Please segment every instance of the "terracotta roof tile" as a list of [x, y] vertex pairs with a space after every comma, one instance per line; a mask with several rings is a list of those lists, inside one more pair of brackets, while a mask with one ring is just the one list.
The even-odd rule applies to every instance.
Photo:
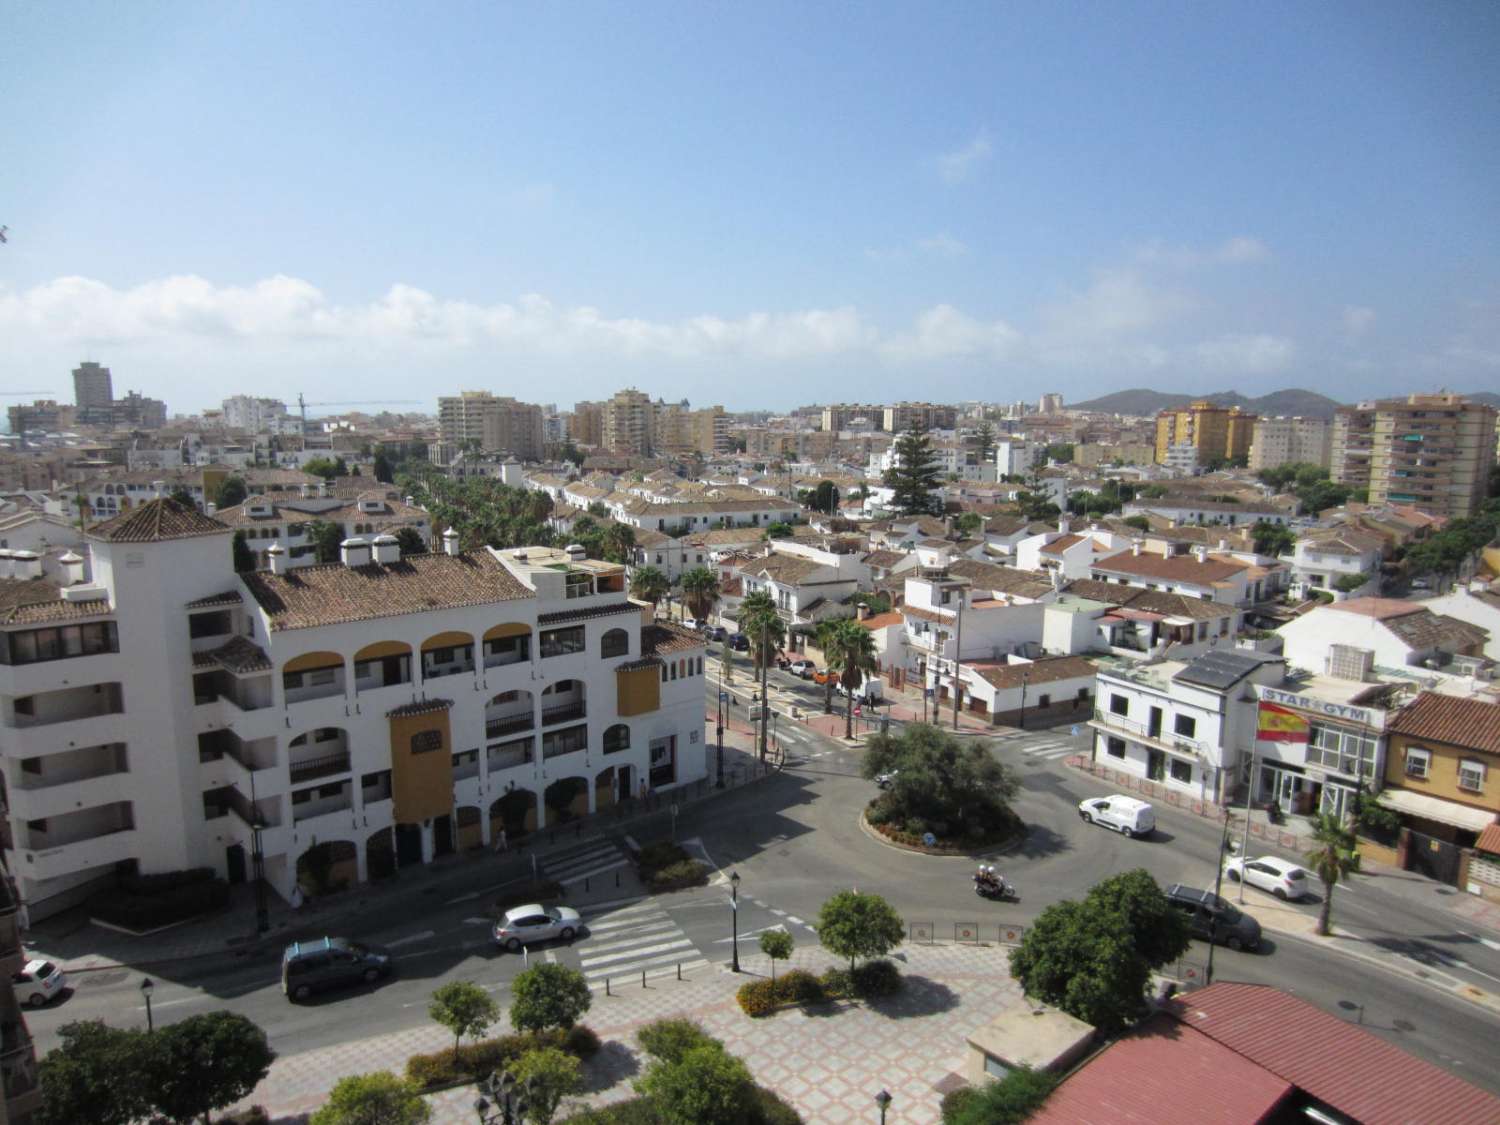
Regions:
[[1249, 565], [1232, 559], [1212, 558], [1202, 562], [1192, 555], [1164, 557], [1147, 552], [1136, 555], [1128, 550], [1094, 562], [1092, 568], [1101, 572], [1205, 585], [1240, 574]]
[[386, 712], [386, 718], [410, 716], [436, 712], [449, 709], [455, 704], [453, 700], [437, 698], [419, 700], [400, 705]]
[[1388, 731], [1500, 755], [1500, 705], [1480, 700], [1450, 696], [1431, 692], [1421, 692], [1416, 699], [1398, 712], [1388, 723]]
[[195, 506], [186, 505], [167, 497], [146, 502], [134, 509], [89, 528], [87, 537], [109, 542], [152, 542], [227, 533], [231, 530], [227, 525], [198, 511]]
[[435, 554], [409, 556], [395, 563], [348, 567], [336, 563], [295, 569], [279, 576], [261, 572], [241, 576], [251, 595], [269, 617], [272, 630], [307, 628], [364, 620], [533, 598], [534, 594], [486, 550], [457, 555]]
[[1023, 680], [1031, 686], [1062, 680], [1095, 676], [1098, 667], [1092, 661], [1080, 656], [1064, 656], [1037, 660], [1028, 663], [998, 664], [987, 662], [965, 662], [968, 666], [995, 688], [1008, 689], [1021, 686]]
[[706, 643], [703, 637], [693, 631], [674, 625], [662, 623], [655, 623], [643, 627], [641, 637], [642, 657], [685, 652], [706, 647]]
[[974, 589], [995, 591], [1015, 596], [1038, 599], [1046, 596], [1052, 592], [1052, 586], [1049, 578], [1037, 572], [966, 558], [954, 561], [948, 568], [951, 575], [968, 579]]
[[185, 607], [190, 610], [224, 607], [241, 604], [242, 598], [239, 590], [230, 590], [222, 593], [201, 598], [188, 603]]
[[0, 625], [41, 625], [78, 618], [107, 615], [110, 611], [108, 600], [102, 597], [83, 601], [70, 601], [62, 598], [60, 586], [48, 578], [33, 579], [0, 579]]
[[219, 666], [231, 672], [241, 674], [271, 670], [273, 666], [265, 652], [258, 646], [241, 636], [235, 636], [217, 648], [195, 653], [193, 659], [194, 667], [206, 667]]
[[643, 603], [625, 602], [591, 607], [580, 609], [551, 612], [538, 615], [538, 626], [548, 626], [612, 615], [637, 614], [641, 613]]
[[1397, 599], [1374, 597], [1361, 597], [1334, 603], [1331, 608], [1339, 612], [1358, 614], [1384, 621], [1388, 619], [1415, 613], [1424, 612], [1424, 607], [1418, 603]]
[[857, 620], [858, 624], [871, 631], [888, 627], [894, 625], [901, 625], [904, 619], [901, 612], [893, 610], [888, 612]]

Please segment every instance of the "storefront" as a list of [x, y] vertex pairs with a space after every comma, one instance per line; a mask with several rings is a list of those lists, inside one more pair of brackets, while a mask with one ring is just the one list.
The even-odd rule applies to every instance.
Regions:
[[1253, 800], [1261, 804], [1276, 803], [1285, 815], [1312, 815], [1328, 813], [1341, 817], [1353, 815], [1355, 798], [1362, 783], [1369, 792], [1378, 791], [1383, 761], [1385, 711], [1377, 708], [1358, 707], [1336, 700], [1260, 687]]

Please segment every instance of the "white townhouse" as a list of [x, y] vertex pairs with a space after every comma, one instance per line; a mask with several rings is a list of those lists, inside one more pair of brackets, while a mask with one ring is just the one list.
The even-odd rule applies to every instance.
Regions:
[[1423, 600], [1419, 604], [1436, 614], [1458, 619], [1487, 630], [1489, 635], [1483, 650], [1486, 656], [1494, 660], [1500, 660], [1500, 589], [1476, 581], [1468, 585], [1461, 585], [1444, 595]]
[[255, 554], [257, 569], [270, 569], [269, 551], [273, 544], [284, 548], [288, 567], [310, 566], [316, 562], [316, 545], [309, 536], [309, 526], [318, 520], [338, 525], [341, 537], [393, 535], [402, 528], [411, 528], [430, 546], [432, 534], [427, 511], [403, 501], [397, 489], [379, 485], [354, 497], [253, 495], [246, 498], [240, 505], [217, 510], [210, 504], [207, 512], [232, 529], [244, 533], [247, 546]]
[[[1306, 597], [1312, 589], [1332, 593], [1336, 599], [1378, 593], [1384, 541], [1374, 535], [1346, 527], [1309, 531], [1297, 540], [1291, 557], [1292, 595]], [[1352, 576], [1364, 577], [1364, 583], [1348, 591], [1338, 590], [1337, 583]]]
[[1259, 522], [1290, 526], [1296, 520], [1295, 509], [1268, 503], [1235, 503], [1196, 497], [1163, 497], [1155, 500], [1137, 499], [1123, 505], [1122, 515], [1127, 517], [1135, 515], [1155, 515], [1172, 520], [1179, 524], [1224, 525], [1231, 527], [1250, 527]]
[[441, 553], [401, 557], [395, 542], [348, 538], [341, 562], [290, 570], [282, 548], [271, 548], [271, 572], [235, 575], [226, 524], [167, 499], [149, 502], [89, 532], [94, 581], [82, 582], [82, 562], [62, 581], [0, 575], [0, 761], [10, 802], [9, 862], [35, 918], [73, 904], [126, 868], [148, 873], [207, 865], [235, 882], [247, 878], [258, 835], [267, 881], [279, 893], [377, 878], [457, 850], [483, 846], [503, 827], [512, 839], [650, 790], [666, 790], [705, 777], [701, 638], [648, 621], [626, 595], [624, 568], [545, 548], [460, 552], [450, 531]]
[[678, 503], [657, 503], [623, 494], [617, 491], [602, 500], [617, 521], [636, 527], [675, 534], [709, 530], [725, 524], [734, 527], [748, 526], [762, 528], [777, 522], [792, 523], [805, 515], [803, 507], [794, 501], [770, 498], [760, 500], [738, 499], [718, 499]]
[[1488, 676], [1491, 663], [1483, 653], [1490, 636], [1484, 628], [1457, 617], [1433, 613], [1426, 604], [1398, 599], [1363, 597], [1317, 607], [1276, 630], [1283, 640], [1283, 650], [1289, 664], [1315, 673], [1329, 673], [1338, 648], [1367, 653], [1370, 667], [1376, 672], [1413, 673], [1423, 678]]
[[1240, 650], [1215, 650], [1187, 662], [1173, 661], [1099, 668], [1093, 727], [1095, 761], [1155, 782], [1181, 798], [1223, 804], [1238, 792], [1256, 734], [1257, 700], [1253, 685], [1283, 683], [1286, 668], [1282, 658]]

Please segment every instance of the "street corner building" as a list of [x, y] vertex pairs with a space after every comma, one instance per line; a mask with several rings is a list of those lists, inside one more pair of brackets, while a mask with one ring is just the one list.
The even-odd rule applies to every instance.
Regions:
[[404, 556], [392, 535], [348, 538], [338, 563], [292, 568], [273, 543], [267, 572], [235, 573], [230, 526], [165, 497], [148, 502], [88, 530], [89, 558], [0, 552], [0, 752], [9, 804], [5, 856], [33, 920], [75, 904], [124, 871], [151, 873], [208, 865], [232, 882], [248, 878], [258, 851], [267, 883], [283, 896], [376, 879], [450, 853], [486, 846], [504, 830], [508, 840], [705, 778], [703, 641], [688, 631], [654, 623], [627, 595], [624, 567], [588, 559], [580, 547], [460, 550], [450, 530], [438, 552]]

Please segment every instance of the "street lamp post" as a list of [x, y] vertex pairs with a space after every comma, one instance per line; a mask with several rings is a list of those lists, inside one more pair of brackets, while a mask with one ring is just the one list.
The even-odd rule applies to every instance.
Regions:
[[524, 1125], [528, 1108], [524, 1094], [533, 1093], [530, 1081], [523, 1085], [508, 1071], [493, 1071], [487, 1079], [483, 1079], [476, 1085], [481, 1095], [473, 1104], [480, 1125]]
[[154, 1024], [152, 1012], [151, 1000], [154, 989], [154, 982], [147, 976], [141, 980], [140, 990], [144, 998], [148, 1023], [148, 1032], [154, 1032]]
[[250, 770], [251, 798], [252, 854], [252, 871], [255, 883], [257, 926], [257, 934], [266, 934], [270, 928], [267, 887], [264, 875], [264, 856], [261, 833], [264, 825], [264, 821], [257, 804], [255, 792], [255, 770]]
[[877, 1095], [876, 1094], [874, 1099], [880, 1111], [880, 1117], [881, 1125], [885, 1125], [887, 1110], [893, 1099], [892, 1095], [883, 1088]]
[[1217, 936], [1217, 930], [1219, 915], [1218, 905], [1223, 873], [1224, 855], [1230, 842], [1230, 819], [1226, 810], [1223, 820], [1223, 827], [1217, 853], [1217, 868], [1214, 888], [1215, 908], [1212, 912], [1207, 964], [1205, 974], [1205, 985], [1211, 985], [1213, 981], [1214, 952]]
[[1025, 717], [1026, 697], [1029, 680], [1029, 669], [1023, 669], [1022, 678], [1019, 723], [1019, 729], [1025, 730]]
[[730, 875], [732, 918], [732, 971], [738, 974], [741, 970], [738, 956], [737, 935], [737, 895], [740, 877], [736, 871]]
[[724, 756], [723, 739], [725, 720], [724, 712], [725, 706], [723, 680], [723, 667], [721, 663], [720, 674], [720, 685], [717, 697], [716, 720], [717, 786], [720, 790], [725, 787], [724, 776]]

